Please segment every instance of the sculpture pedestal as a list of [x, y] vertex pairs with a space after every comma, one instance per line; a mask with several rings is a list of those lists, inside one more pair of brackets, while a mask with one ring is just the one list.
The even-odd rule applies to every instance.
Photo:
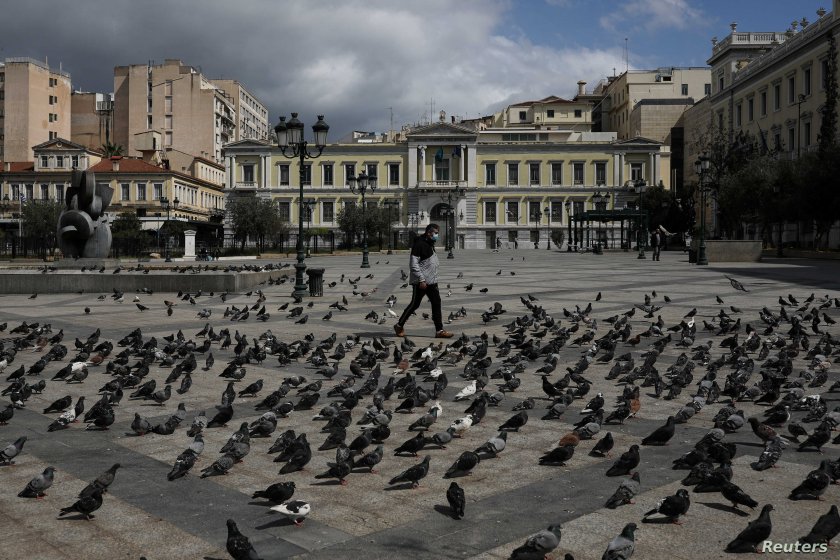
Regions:
[[115, 268], [121, 264], [120, 259], [110, 259], [82, 258], [75, 259], [73, 258], [64, 258], [50, 264], [60, 270], [79, 270], [83, 267], [89, 270], [93, 269], [97, 269], [105, 266], [107, 272], [112, 273]]

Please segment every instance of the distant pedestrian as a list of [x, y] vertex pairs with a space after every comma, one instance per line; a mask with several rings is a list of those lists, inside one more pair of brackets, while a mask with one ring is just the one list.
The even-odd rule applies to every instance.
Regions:
[[514, 249], [518, 249], [518, 240], [516, 239], [513, 240]]
[[653, 231], [651, 235], [650, 242], [653, 252], [653, 261], [660, 261], [660, 256], [662, 241], [662, 236], [660, 232], [659, 227]]
[[501, 248], [502, 244], [501, 240], [500, 238], [496, 238], [495, 245], [495, 252], [499, 252]]
[[438, 287], [438, 273], [439, 261], [435, 251], [434, 244], [439, 238], [439, 228], [437, 224], [431, 223], [426, 228], [424, 234], [416, 237], [411, 249], [409, 266], [410, 272], [409, 281], [412, 286], [412, 299], [394, 326], [396, 336], [401, 337], [405, 336], [404, 326], [408, 319], [419, 307], [424, 296], [428, 298], [432, 308], [432, 317], [436, 331], [435, 338], [450, 338], [454, 335], [443, 328], [440, 293]]

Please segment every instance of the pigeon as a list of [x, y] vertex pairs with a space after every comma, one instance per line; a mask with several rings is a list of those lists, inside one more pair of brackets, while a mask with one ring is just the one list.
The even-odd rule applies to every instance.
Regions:
[[630, 504], [634, 503], [632, 499], [640, 492], [640, 477], [638, 472], [634, 472], [630, 479], [623, 480], [614, 493], [607, 501], [605, 505], [610, 509], [615, 509], [621, 505]]
[[172, 481], [182, 477], [193, 467], [197, 459], [197, 455], [193, 450], [188, 448], [181, 453], [176, 459], [174, 464], [167, 476], [168, 481]]
[[634, 533], [638, 526], [634, 523], [628, 523], [623, 529], [621, 533], [611, 540], [602, 556], [602, 560], [627, 560], [632, 557], [635, 548]]
[[480, 461], [480, 457], [477, 453], [470, 451], [464, 451], [447, 471], [444, 475], [444, 478], [449, 478], [461, 474], [471, 475], [471, 470], [477, 466]]
[[642, 440], [642, 445], [665, 445], [673, 436], [675, 432], [675, 419], [673, 416], [669, 416], [665, 425], [658, 428], [653, 432]]
[[46, 490], [50, 488], [53, 484], [55, 468], [49, 465], [42, 473], [34, 477], [18, 495], [18, 497], [29, 498], [40, 498], [46, 495]]
[[334, 463], [328, 463], [329, 469], [325, 472], [314, 476], [317, 479], [327, 479], [334, 478], [338, 480], [341, 485], [346, 485], [346, 480], [345, 479], [350, 473], [352, 469], [352, 464], [349, 462], [342, 461]]
[[106, 492], [115, 479], [116, 471], [122, 466], [118, 463], [115, 463], [108, 469], [101, 474], [93, 481], [86, 486], [79, 494], [80, 498], [95, 492]]
[[608, 456], [614, 445], [614, 440], [611, 432], [607, 432], [596, 444], [590, 452], [590, 455], [595, 456], [602, 456], [600, 457]]
[[102, 490], [96, 490], [81, 497], [72, 505], [61, 509], [59, 513], [59, 517], [75, 512], [83, 515], [86, 520], [94, 519], [92, 513], [100, 508], [103, 502], [102, 495]]
[[382, 460], [384, 453], [384, 449], [383, 445], [378, 445], [374, 450], [366, 454], [354, 462], [352, 468], [368, 468], [370, 473], [376, 474], [378, 472], [373, 468]]
[[749, 291], [744, 287], [742, 283], [735, 279], [731, 277], [727, 276], [725, 276], [730, 282], [731, 285], [734, 289], [745, 292]]
[[134, 433], [140, 436], [142, 436], [151, 431], [152, 427], [151, 423], [145, 418], [141, 417], [139, 413], [135, 413], [135, 417], [131, 424], [131, 428]]
[[734, 508], [737, 509], [739, 505], [744, 505], [752, 509], [754, 509], [759, 504], [747, 494], [737, 485], [729, 481], [724, 481], [721, 486], [720, 490], [723, 497], [732, 503]]
[[807, 535], [799, 539], [799, 542], [810, 544], [827, 544], [840, 533], [840, 516], [837, 505], [832, 505], [828, 512], [820, 517]]
[[247, 537], [240, 532], [236, 524], [232, 519], [227, 519], [228, 534], [226, 542], [226, 548], [228, 552], [234, 560], [259, 560], [259, 556]]
[[428, 473], [429, 468], [430, 456], [426, 455], [422, 462], [409, 468], [393, 478], [389, 482], [389, 486], [403, 482], [410, 482], [413, 489], [419, 486], [419, 481], [423, 479]]
[[538, 461], [540, 465], [565, 466], [565, 463], [573, 457], [576, 446], [572, 444], [568, 444], [564, 445], [560, 445], [542, 456]]
[[497, 435], [492, 437], [484, 444], [476, 449], [475, 453], [480, 454], [484, 454], [495, 457], [505, 449], [508, 432], [506, 431], [502, 431]]
[[305, 518], [311, 511], [311, 507], [309, 503], [301, 500], [293, 500], [271, 507], [270, 509], [285, 516], [293, 522], [296, 526], [300, 526]]
[[545, 558], [552, 551], [558, 546], [561, 538], [561, 525], [550, 525], [548, 528], [532, 535], [527, 538], [524, 544], [513, 550], [510, 557], [511, 560], [529, 560]]
[[501, 425], [499, 426], [499, 430], [504, 431], [509, 431], [507, 430], [518, 432], [520, 428], [524, 426], [528, 421], [528, 416], [527, 411], [523, 410], [511, 417]]
[[678, 489], [674, 495], [668, 496], [657, 503], [656, 507], [650, 510], [644, 514], [643, 519], [655, 514], [660, 514], [675, 524], [682, 524], [679, 520], [680, 516], [686, 514], [690, 506], [690, 498], [687, 490], [683, 489]]
[[27, 439], [27, 436], [20, 436], [14, 443], [7, 445], [4, 449], [0, 450], [0, 464], [14, 464], [14, 458], [18, 456], [22, 450]]
[[606, 475], [609, 476], [627, 476], [631, 471], [637, 467], [640, 461], [639, 446], [635, 444], [630, 447], [628, 451], [622, 454], [616, 462], [607, 470]]
[[774, 509], [771, 504], [764, 505], [758, 518], [750, 522], [745, 529], [738, 534], [727, 546], [725, 551], [732, 553], [746, 553], [759, 552], [758, 546], [770, 536], [772, 529], [772, 525], [770, 517], [770, 512]]
[[227, 423], [233, 418], [233, 408], [231, 404], [218, 407], [218, 412], [207, 424], [207, 428], [221, 427], [225, 427]]
[[253, 499], [257, 499], [262, 498], [279, 504], [288, 501], [293, 495], [296, 488], [295, 483], [291, 481], [275, 483], [269, 486], [264, 490], [255, 491], [252, 496]]
[[465, 494], [463, 488], [458, 485], [454, 480], [450, 485], [446, 493], [447, 498], [452, 516], [456, 520], [462, 519], [465, 515]]

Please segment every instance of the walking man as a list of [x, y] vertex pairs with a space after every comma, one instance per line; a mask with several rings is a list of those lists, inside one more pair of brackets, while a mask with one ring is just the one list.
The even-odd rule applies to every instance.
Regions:
[[404, 326], [409, 317], [418, 309], [424, 296], [428, 298], [432, 308], [432, 316], [436, 331], [435, 338], [451, 338], [453, 334], [445, 330], [442, 322], [441, 299], [438, 287], [438, 272], [439, 262], [435, 251], [434, 244], [439, 238], [439, 226], [431, 222], [426, 228], [424, 234], [416, 237], [411, 250], [409, 266], [410, 272], [409, 281], [412, 286], [412, 299], [394, 326], [396, 336], [401, 337], [405, 336]]
[[662, 241], [662, 237], [658, 226], [653, 232], [651, 236], [650, 243], [653, 250], [653, 261], [660, 261], [660, 256]]

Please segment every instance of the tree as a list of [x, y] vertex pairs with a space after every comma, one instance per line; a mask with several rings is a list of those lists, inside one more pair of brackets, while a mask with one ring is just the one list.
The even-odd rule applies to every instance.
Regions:
[[827, 40], [829, 47], [827, 55], [825, 80], [826, 92], [825, 103], [822, 110], [822, 120], [818, 137], [820, 154], [824, 154], [832, 150], [837, 145], [837, 136], [838, 116], [837, 112], [838, 104], [837, 55], [836, 40], [831, 30], [827, 35]]
[[265, 200], [252, 196], [244, 196], [233, 201], [229, 204], [234, 232], [234, 237], [240, 241], [240, 249], [244, 251], [246, 243], [250, 239], [256, 243], [258, 251], [263, 251], [267, 238], [276, 239], [276, 234], [287, 232], [287, 225], [281, 222], [277, 208], [270, 200]]
[[105, 142], [100, 148], [100, 150], [103, 154], [105, 158], [108, 158], [116, 156], [124, 156], [124, 149], [122, 145], [118, 145], [110, 142]]
[[63, 209], [63, 205], [60, 201], [48, 200], [31, 200], [22, 205], [22, 218], [24, 234], [28, 237], [36, 241], [38, 251], [44, 256], [48, 250], [52, 253], [57, 245], [57, 228], [60, 215]]
[[111, 224], [111, 229], [113, 240], [113, 246], [116, 252], [125, 254], [138, 255], [145, 245], [146, 237], [142, 229], [142, 224], [135, 211], [119, 213]]

